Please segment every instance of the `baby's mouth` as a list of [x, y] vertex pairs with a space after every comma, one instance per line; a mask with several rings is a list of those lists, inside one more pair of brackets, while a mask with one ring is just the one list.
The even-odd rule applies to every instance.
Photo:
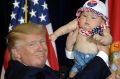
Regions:
[[84, 26], [83, 29], [86, 30], [91, 30], [89, 26]]

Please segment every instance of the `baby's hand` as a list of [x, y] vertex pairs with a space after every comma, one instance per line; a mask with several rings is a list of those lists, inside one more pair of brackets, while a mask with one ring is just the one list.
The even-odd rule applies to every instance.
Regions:
[[112, 40], [103, 36], [101, 36], [97, 34], [96, 33], [93, 37], [94, 40], [95, 38], [95, 42], [98, 43], [99, 43], [106, 46], [110, 45], [111, 41]]
[[55, 34], [50, 34], [49, 38], [51, 41], [55, 41], [57, 38]]
[[98, 34], [96, 34], [93, 36], [93, 40], [94, 39], [97, 41], [101, 42], [102, 38], [103, 37]]

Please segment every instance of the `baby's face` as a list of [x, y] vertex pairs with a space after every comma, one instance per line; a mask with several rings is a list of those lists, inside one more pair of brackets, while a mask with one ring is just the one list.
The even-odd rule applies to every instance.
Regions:
[[82, 12], [80, 17], [79, 20], [80, 26], [85, 30], [90, 31], [94, 28], [101, 25], [103, 22], [104, 24], [104, 21], [101, 16], [97, 16], [95, 13], [91, 12]]

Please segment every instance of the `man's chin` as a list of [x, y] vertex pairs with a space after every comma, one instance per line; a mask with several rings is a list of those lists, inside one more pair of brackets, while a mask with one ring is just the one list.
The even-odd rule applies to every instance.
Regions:
[[36, 64], [35, 67], [42, 68], [45, 66], [45, 63], [38, 63], [40, 64]]

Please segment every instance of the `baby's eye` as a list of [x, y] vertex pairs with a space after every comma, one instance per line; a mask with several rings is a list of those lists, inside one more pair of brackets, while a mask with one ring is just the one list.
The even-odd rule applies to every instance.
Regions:
[[96, 19], [98, 17], [93, 16], [95, 17], [91, 17], [92, 19]]
[[83, 14], [83, 17], [87, 17], [87, 15]]

